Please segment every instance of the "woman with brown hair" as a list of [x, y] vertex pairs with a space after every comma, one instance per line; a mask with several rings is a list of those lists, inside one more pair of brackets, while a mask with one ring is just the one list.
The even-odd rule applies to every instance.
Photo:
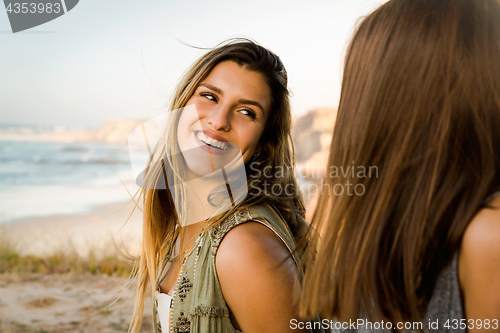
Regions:
[[[359, 188], [356, 193], [326, 191], [319, 201], [312, 223], [322, 233], [322, 239], [310, 246], [309, 260], [315, 260], [315, 265], [307, 268], [301, 305], [302, 315], [316, 314], [337, 320], [334, 330], [383, 331], [423, 330], [435, 332], [500, 331], [500, 179], [500, 3], [496, 0], [390, 0], [364, 19], [357, 29], [347, 52], [338, 114], [328, 163], [330, 167], [378, 168], [377, 176], [347, 172], [344, 178], [325, 179], [329, 189], [348, 185]], [[354, 326], [342, 322], [360, 319]]]
[[[148, 291], [154, 296], [154, 332], [284, 332], [290, 330], [290, 319], [297, 318], [298, 308], [293, 296], [298, 290], [296, 264], [291, 254], [295, 247], [295, 241], [305, 227], [303, 202], [293, 173], [294, 158], [290, 132], [291, 118], [286, 70], [278, 56], [256, 43], [246, 40], [231, 40], [209, 51], [197, 61], [180, 82], [167, 118], [166, 129], [151, 153], [151, 158], [142, 176], [144, 216], [142, 249], [137, 268], [136, 304], [131, 325], [131, 332], [139, 332]], [[265, 186], [289, 188], [288, 194], [270, 195]], [[271, 170], [291, 170], [276, 176]]]

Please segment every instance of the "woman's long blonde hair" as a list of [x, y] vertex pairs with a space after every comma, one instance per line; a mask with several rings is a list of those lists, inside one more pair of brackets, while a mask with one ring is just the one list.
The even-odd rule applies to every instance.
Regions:
[[[259, 155], [246, 164], [248, 183], [252, 187], [242, 202], [221, 216], [211, 219], [206, 223], [214, 225], [233, 212], [236, 208], [240, 209], [257, 204], [271, 204], [288, 224], [295, 237], [299, 236], [305, 226], [303, 201], [297, 185], [293, 170], [294, 164], [294, 152], [291, 137], [291, 115], [286, 71], [278, 56], [258, 44], [246, 39], [232, 39], [221, 44], [204, 55], [187, 71], [176, 89], [170, 111], [177, 110], [184, 107], [199, 85], [209, 74], [215, 66], [223, 61], [233, 61], [249, 70], [262, 74], [271, 92], [272, 100], [270, 113], [262, 136], [258, 144]], [[143, 223], [143, 235], [140, 255], [137, 259], [134, 274], [137, 279], [135, 308], [130, 328], [130, 332], [138, 332], [142, 322], [143, 313], [148, 291], [153, 294], [157, 287], [157, 278], [162, 262], [181, 229], [174, 203], [174, 198], [169, 190], [154, 188], [150, 186], [142, 189], [140, 193], [143, 197], [144, 212]], [[175, 180], [183, 177], [178, 164], [183, 162], [174, 158], [158, 158], [149, 166], [147, 182], [154, 184], [162, 179]], [[181, 112], [176, 113], [164, 135], [167, 142], [174, 142], [174, 144], [156, 146], [152, 156], [181, 156], [176, 137], [176, 125]], [[271, 186], [278, 184], [283, 190], [288, 184], [290, 190], [278, 196], [268, 194], [265, 190], [264, 181]], [[273, 172], [262, 173], [258, 171], [268, 166], [275, 170], [287, 170], [275, 177]], [[173, 193], [177, 200], [182, 200], [183, 193]], [[182, 216], [183, 212], [177, 212]]]
[[459, 249], [462, 237], [470, 221], [482, 206], [484, 199], [500, 187], [500, 6], [498, 0], [390, 0], [364, 19], [356, 31], [347, 53], [339, 108], [328, 163], [330, 167], [378, 167], [378, 177], [347, 173], [347, 178], [330, 178], [326, 180], [329, 189], [347, 185], [358, 186], [358, 195], [336, 195], [329, 190], [320, 199], [311, 224], [322, 232], [323, 239], [310, 245], [308, 260], [315, 260], [315, 265], [306, 269], [301, 310], [302, 315], [313, 316], [317, 311], [324, 317], [343, 321], [357, 318], [363, 308], [371, 320], [400, 321], [422, 321], [438, 276]]

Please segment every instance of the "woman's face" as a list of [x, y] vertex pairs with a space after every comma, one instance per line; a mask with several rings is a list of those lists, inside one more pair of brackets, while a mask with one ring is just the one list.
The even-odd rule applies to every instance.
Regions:
[[207, 174], [227, 164], [241, 152], [244, 163], [248, 162], [254, 154], [259, 140], [263, 132], [271, 107], [271, 92], [261, 73], [249, 70], [232, 61], [224, 61], [215, 66], [208, 76], [199, 85], [187, 103], [180, 117], [177, 135], [179, 146], [190, 169], [199, 176]]

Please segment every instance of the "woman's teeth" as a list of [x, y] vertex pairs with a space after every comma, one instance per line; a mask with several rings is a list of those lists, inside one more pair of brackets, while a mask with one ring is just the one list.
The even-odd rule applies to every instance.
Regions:
[[196, 132], [196, 134], [195, 134], [199, 140], [213, 148], [219, 149], [222, 150], [228, 150], [231, 148], [229, 144], [228, 143], [219, 141], [207, 136], [202, 132]]

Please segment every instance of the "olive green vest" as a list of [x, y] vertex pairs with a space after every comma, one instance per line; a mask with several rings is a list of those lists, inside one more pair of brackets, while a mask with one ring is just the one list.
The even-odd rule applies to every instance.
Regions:
[[[232, 214], [218, 225], [204, 232], [199, 236], [193, 249], [184, 260], [179, 275], [172, 297], [170, 321], [170, 333], [189, 332], [194, 333], [215, 332], [230, 333], [239, 332], [233, 327], [229, 317], [229, 310], [225, 301], [217, 275], [215, 256], [222, 239], [233, 227], [248, 221], [253, 221], [261, 223], [267, 226], [280, 238], [290, 251], [295, 247], [294, 238], [285, 222], [270, 208], [263, 206], [251, 206], [247, 211], [239, 210]], [[162, 333], [157, 311], [157, 303], [153, 302], [154, 306], [153, 313], [153, 324], [155, 333]], [[161, 281], [157, 282], [158, 287]]]

